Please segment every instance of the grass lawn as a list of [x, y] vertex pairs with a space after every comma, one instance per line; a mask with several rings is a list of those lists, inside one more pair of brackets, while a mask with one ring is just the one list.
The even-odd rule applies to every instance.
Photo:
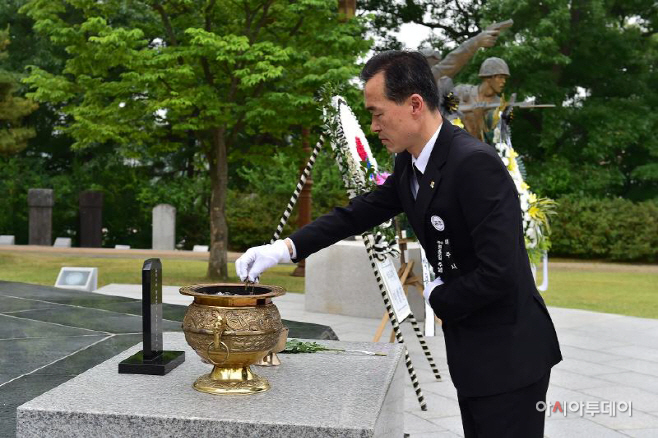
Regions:
[[[0, 280], [21, 282], [44, 285], [53, 286], [61, 267], [97, 267], [99, 272], [98, 283], [98, 288], [111, 283], [140, 284], [143, 260], [134, 258], [69, 257], [53, 255], [0, 253]], [[208, 261], [171, 259], [163, 258], [163, 285], [181, 286], [202, 283], [210, 281], [206, 277]], [[265, 284], [282, 286], [289, 292], [304, 292], [304, 278], [290, 276], [294, 269], [293, 265], [276, 266], [262, 275], [261, 282]], [[234, 265], [229, 263], [229, 282], [238, 282]]]
[[[651, 318], [658, 318], [658, 268], [636, 268], [631, 265], [597, 264], [562, 261], [549, 266], [549, 288], [543, 295], [548, 305]], [[99, 287], [111, 283], [141, 283], [142, 260], [131, 258], [68, 257], [56, 255], [7, 253], [0, 253], [0, 280], [13, 281], [53, 286], [61, 267], [70, 266], [99, 267]], [[208, 262], [196, 260], [162, 259], [164, 285], [185, 285], [207, 282], [205, 275]], [[290, 276], [295, 266], [285, 264], [268, 271], [261, 278], [261, 283], [281, 286], [291, 292], [304, 292], [304, 279]], [[230, 282], [237, 282], [234, 265], [230, 263], [229, 270], [231, 275]]]
[[570, 269], [552, 269], [549, 262], [549, 289], [542, 294], [549, 306], [573, 308], [651, 318], [658, 318], [658, 273], [646, 272], [607, 272]]

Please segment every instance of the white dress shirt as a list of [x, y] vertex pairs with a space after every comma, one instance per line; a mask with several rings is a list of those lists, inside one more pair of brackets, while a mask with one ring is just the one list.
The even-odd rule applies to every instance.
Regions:
[[[420, 172], [424, 173], [430, 158], [432, 150], [440, 132], [442, 124], [441, 123], [433, 135], [423, 148], [421, 152], [417, 158], [412, 156], [412, 165], [416, 166]], [[419, 182], [418, 182], [414, 171], [414, 176], [412, 179], [411, 188], [414, 199], [416, 198], [419, 188]]]
[[[434, 146], [440, 132], [442, 124], [441, 124], [433, 135], [423, 148], [417, 158], [412, 156], [412, 165], [416, 166], [420, 172], [424, 173], [425, 171]], [[425, 300], [429, 305], [431, 293], [433, 292], [434, 288], [444, 283], [441, 278], [437, 276], [435, 280], [427, 284], [424, 289], [423, 294]], [[419, 183], [417, 180], [415, 172], [413, 172], [414, 177], [412, 179], [411, 188], [414, 199], [416, 198], [419, 188]]]

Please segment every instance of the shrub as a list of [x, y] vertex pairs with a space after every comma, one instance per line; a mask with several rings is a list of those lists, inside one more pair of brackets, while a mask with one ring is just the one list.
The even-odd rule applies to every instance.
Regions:
[[551, 255], [581, 258], [604, 259], [612, 261], [635, 262], [658, 262], [658, 201], [648, 201], [637, 203], [623, 199], [594, 199], [569, 196], [558, 199], [557, 215], [551, 220], [552, 238]]

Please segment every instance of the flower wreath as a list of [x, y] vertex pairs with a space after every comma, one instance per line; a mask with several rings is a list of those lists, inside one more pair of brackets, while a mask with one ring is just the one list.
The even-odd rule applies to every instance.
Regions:
[[556, 202], [549, 198], [540, 198], [530, 190], [530, 186], [525, 182], [518, 154], [511, 145], [511, 135], [503, 117], [500, 117], [494, 130], [493, 137], [494, 146], [511, 176], [519, 195], [521, 211], [523, 216], [523, 226], [526, 248], [531, 263], [536, 265], [540, 262], [543, 252], [549, 250], [551, 245], [550, 236], [549, 216], [555, 214]]
[[[331, 147], [345, 186], [350, 198], [374, 190], [376, 186], [384, 183], [391, 173], [385, 172], [379, 172], [379, 166], [369, 146], [365, 135], [356, 117], [344, 98], [338, 95], [334, 95], [329, 91], [325, 91], [323, 110], [325, 135], [330, 139]], [[400, 252], [394, 248], [395, 242], [395, 233], [392, 221], [388, 221], [378, 226], [373, 229], [375, 256], [382, 261], [386, 255], [397, 256]]]
[[[386, 172], [379, 172], [377, 162], [370, 148], [365, 135], [356, 117], [344, 98], [340, 96], [332, 96], [331, 105], [335, 112], [334, 116], [338, 129], [333, 133], [331, 145], [339, 164], [350, 170], [350, 175], [343, 175], [356, 190], [358, 194], [374, 189], [374, 186], [383, 184], [391, 173]], [[342, 141], [336, 141], [336, 135], [340, 136]]]
[[359, 178], [364, 178], [369, 171], [376, 172], [378, 168], [377, 162], [373, 155], [368, 143], [365, 135], [361, 128], [359, 123], [351, 109], [341, 96], [335, 96], [332, 100], [332, 105], [337, 109], [339, 119], [348, 149], [350, 154], [350, 161], [354, 164], [359, 163], [367, 172], [356, 172], [355, 176]]

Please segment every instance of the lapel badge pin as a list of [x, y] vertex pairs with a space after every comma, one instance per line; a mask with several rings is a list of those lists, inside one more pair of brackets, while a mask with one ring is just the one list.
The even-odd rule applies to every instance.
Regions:
[[430, 183], [430, 187], [433, 189], [435, 184], [434, 181], [431, 181]]

